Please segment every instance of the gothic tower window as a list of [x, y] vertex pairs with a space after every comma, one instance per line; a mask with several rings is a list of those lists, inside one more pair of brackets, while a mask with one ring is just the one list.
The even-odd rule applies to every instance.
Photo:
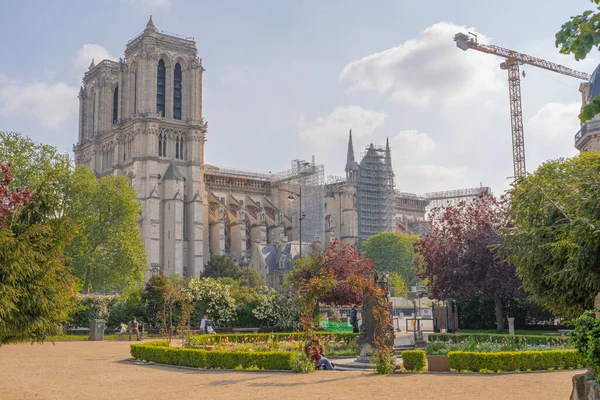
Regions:
[[167, 145], [166, 147], [167, 141], [166, 135], [163, 134], [159, 134], [158, 147], [158, 153], [159, 157], [166, 157]]
[[135, 115], [137, 112], [137, 74], [138, 76], [137, 72], [138, 71], [134, 72], [134, 110], [133, 110]]
[[176, 139], [176, 151], [175, 158], [178, 159], [180, 158], [180, 151], [179, 153], [180, 147], [180, 140], [178, 136]]
[[118, 86], [116, 86], [114, 90], [113, 97], [113, 116], [112, 118], [113, 124], [116, 124], [118, 119]]
[[182, 136], [180, 139], [179, 147], [180, 145], [179, 153], [180, 157], [179, 158], [183, 160], [185, 159], [184, 150], [184, 139]]
[[165, 92], [166, 72], [165, 63], [162, 59], [158, 61], [157, 74], [157, 113], [164, 118], [165, 114]]
[[177, 63], [174, 70], [173, 91], [173, 118], [180, 120], [182, 119], [182, 75], [181, 64]]

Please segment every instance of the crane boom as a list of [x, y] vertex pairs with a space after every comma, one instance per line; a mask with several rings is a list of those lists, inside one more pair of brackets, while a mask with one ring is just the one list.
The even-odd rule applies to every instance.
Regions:
[[487, 45], [478, 43], [475, 35], [469, 35], [462, 33], [457, 33], [454, 38], [457, 46], [463, 50], [473, 49], [481, 52], [498, 56], [505, 58], [506, 62], [501, 63], [500, 67], [508, 71], [510, 109], [511, 113], [512, 142], [513, 148], [513, 165], [515, 178], [522, 177], [526, 175], [524, 140], [522, 114], [520, 80], [519, 65], [526, 64], [583, 80], [589, 81], [591, 77], [589, 74], [571, 69], [567, 67], [508, 49], [493, 45]]

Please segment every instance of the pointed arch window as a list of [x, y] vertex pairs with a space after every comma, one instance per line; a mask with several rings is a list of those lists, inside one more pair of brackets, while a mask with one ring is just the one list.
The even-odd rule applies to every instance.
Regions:
[[164, 59], [160, 59], [158, 63], [157, 70], [157, 113], [164, 118], [165, 114], [165, 93], [166, 71]]
[[180, 140], [178, 136], [176, 139], [175, 145], [176, 144], [175, 158], [178, 159], [180, 158]]
[[178, 62], [174, 67], [173, 88], [173, 118], [180, 120], [182, 119], [182, 73], [181, 66]]
[[114, 90], [113, 97], [113, 114], [112, 118], [113, 124], [116, 124], [118, 120], [118, 86], [116, 86]]
[[167, 153], [167, 139], [165, 134], [159, 134], [158, 149], [158, 153], [159, 157], [165, 157], [167, 156], [166, 151]]

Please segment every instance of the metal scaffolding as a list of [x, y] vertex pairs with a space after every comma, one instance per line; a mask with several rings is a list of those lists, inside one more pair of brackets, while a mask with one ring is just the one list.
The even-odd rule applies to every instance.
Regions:
[[[287, 204], [284, 209], [286, 215], [290, 215], [292, 222], [292, 240], [296, 241], [300, 239], [299, 218], [303, 210], [305, 217], [302, 221], [302, 242], [308, 243], [324, 240], [325, 230], [324, 201], [324, 165], [315, 163], [314, 155], [311, 163], [304, 160], [293, 160], [291, 169], [272, 174], [271, 181], [272, 195], [277, 204], [281, 206]], [[299, 194], [301, 189], [302, 209], [300, 211], [300, 201], [294, 201], [291, 205], [287, 200], [289, 195], [288, 190]], [[285, 190], [277, 190], [278, 187]]]
[[470, 188], [436, 192], [425, 193], [424, 196], [430, 202], [427, 209], [428, 212], [433, 208], [447, 206], [452, 206], [456, 205], [462, 201], [466, 201], [474, 198], [478, 198], [482, 196], [492, 195], [491, 187], [485, 187], [481, 186], [477, 188]]
[[380, 232], [393, 232], [395, 228], [394, 178], [389, 147], [371, 145], [366, 148], [360, 164], [358, 179], [358, 214], [359, 248], [371, 236]]

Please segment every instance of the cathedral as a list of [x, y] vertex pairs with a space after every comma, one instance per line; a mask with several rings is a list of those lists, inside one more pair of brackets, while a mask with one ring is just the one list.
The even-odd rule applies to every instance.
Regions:
[[127, 177], [141, 204], [139, 223], [149, 262], [146, 279], [154, 274], [177, 275], [188, 277], [200, 276], [206, 263], [215, 255], [229, 255], [238, 266], [250, 266], [258, 270], [270, 286], [279, 288], [297, 256], [322, 249], [336, 237], [344, 244], [359, 246], [372, 234], [382, 231], [413, 233], [415, 226], [424, 222], [426, 200], [395, 191], [389, 144], [383, 148], [370, 145], [360, 163], [355, 161], [351, 133], [349, 140], [345, 178], [325, 184], [323, 166], [312, 161], [292, 160], [291, 169], [274, 174], [221, 168], [204, 163], [204, 152], [208, 129], [202, 113], [202, 83], [204, 70], [194, 39], [159, 31], [150, 18], [144, 30], [126, 44], [124, 57], [118, 61], [104, 60], [92, 62], [84, 76], [79, 96], [79, 134], [74, 149], [76, 165], [85, 165], [99, 177], [110, 174]]

